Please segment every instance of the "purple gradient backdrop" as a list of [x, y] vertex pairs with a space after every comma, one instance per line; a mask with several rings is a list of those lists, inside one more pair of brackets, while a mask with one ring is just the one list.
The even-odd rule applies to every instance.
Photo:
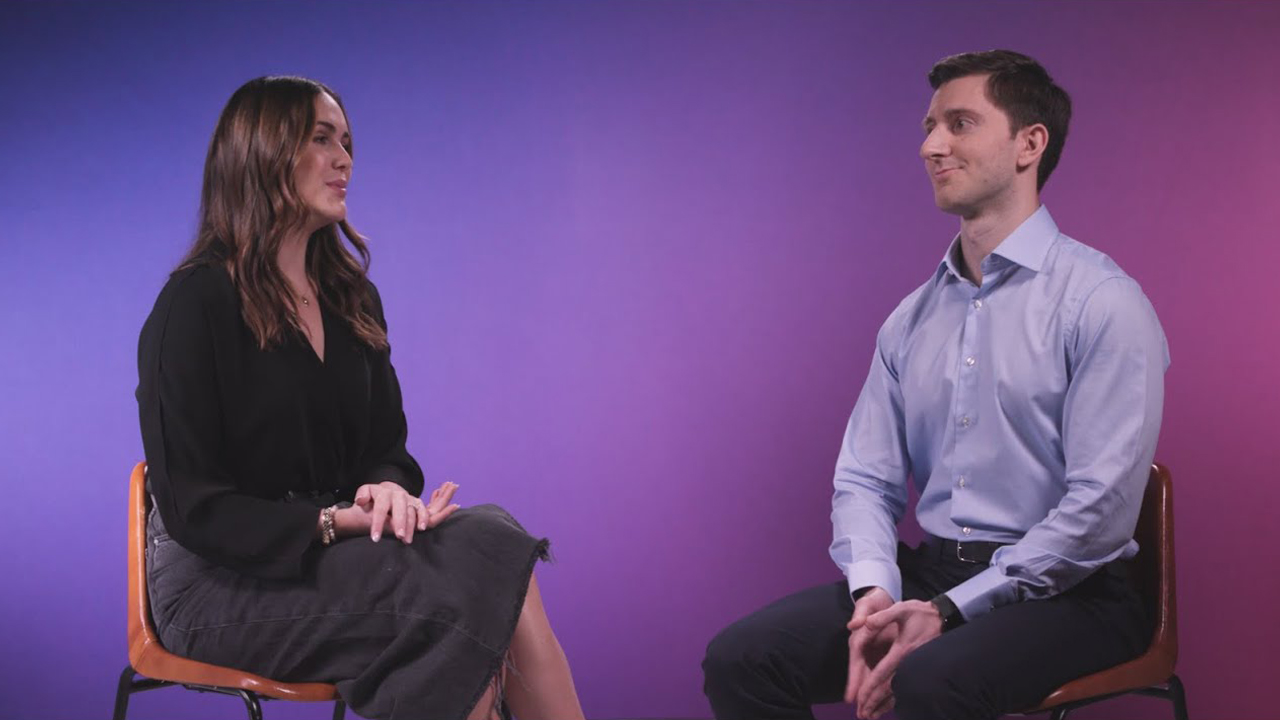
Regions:
[[[728, 621], [785, 593], [837, 577], [826, 556], [831, 471], [844, 422], [865, 376], [879, 322], [932, 269], [957, 223], [936, 211], [916, 154], [931, 62], [949, 53], [1007, 45], [1037, 55], [1075, 97], [1077, 121], [1045, 200], [1066, 232], [1109, 253], [1144, 285], [1165, 325], [1174, 356], [1159, 458], [1171, 466], [1177, 486], [1182, 671], [1197, 717], [1264, 717], [1280, 632], [1271, 601], [1279, 595], [1276, 461], [1278, 245], [1273, 141], [1280, 136], [1280, 5], [1260, 3], [635, 3], [5, 4], [0, 7], [0, 128], [6, 142], [0, 174], [0, 287], [4, 528], [0, 718], [79, 718], [107, 714], [124, 651], [126, 473], [141, 456], [134, 401], [136, 336], [161, 284], [191, 239], [204, 150], [221, 104], [243, 80], [269, 72], [313, 75], [344, 93], [358, 147], [350, 216], [371, 241], [416, 453], [431, 479], [459, 481], [462, 502], [500, 501], [535, 532], [552, 537], [557, 563], [539, 570], [544, 595], [591, 717], [707, 715], [698, 665], [705, 642]], [[234, 715], [237, 701], [170, 690], [134, 698], [134, 717]], [[1166, 708], [1140, 698], [1101, 705], [1080, 717], [1167, 716]], [[271, 717], [328, 717], [323, 707], [272, 704]]]

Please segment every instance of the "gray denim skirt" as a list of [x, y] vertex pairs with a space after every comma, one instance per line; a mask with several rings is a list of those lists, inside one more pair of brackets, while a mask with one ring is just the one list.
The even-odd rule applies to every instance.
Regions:
[[153, 620], [164, 646], [171, 652], [200, 661], [237, 668], [285, 682], [332, 682], [354, 713], [371, 718], [465, 718], [487, 688], [504, 661], [536, 561], [548, 558], [548, 540], [531, 537], [508, 513], [493, 504], [460, 509], [440, 526], [416, 535], [408, 546], [388, 532], [378, 544], [365, 537], [343, 539], [328, 547], [316, 549], [303, 579], [289, 581], [259, 579], [207, 562], [170, 538], [153, 508], [148, 521], [147, 573]]

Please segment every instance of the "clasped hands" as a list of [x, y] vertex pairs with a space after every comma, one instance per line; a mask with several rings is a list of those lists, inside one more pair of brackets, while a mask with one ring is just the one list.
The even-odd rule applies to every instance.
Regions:
[[844, 701], [855, 704], [858, 720], [875, 720], [890, 710], [894, 704], [891, 682], [903, 658], [912, 651], [941, 634], [942, 620], [935, 606], [929, 602], [910, 600], [895, 603], [887, 591], [876, 586], [856, 601], [853, 615], [847, 626], [851, 633], [849, 640], [849, 669]]
[[401, 485], [388, 481], [375, 484], [365, 484], [359, 487], [351, 507], [338, 509], [334, 514], [334, 531], [338, 537], [368, 534], [375, 543], [380, 540], [384, 529], [390, 529], [405, 545], [412, 542], [415, 531], [422, 532], [437, 526], [461, 507], [450, 502], [458, 486], [451, 482], [446, 482], [432, 492], [427, 502], [408, 493]]

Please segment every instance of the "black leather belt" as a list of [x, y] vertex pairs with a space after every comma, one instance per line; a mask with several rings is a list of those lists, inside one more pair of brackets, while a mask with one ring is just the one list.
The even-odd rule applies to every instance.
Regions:
[[1012, 544], [988, 541], [956, 541], [929, 536], [924, 542], [924, 546], [941, 557], [949, 559], [953, 558], [968, 563], [989, 564], [994, 553], [999, 549]]

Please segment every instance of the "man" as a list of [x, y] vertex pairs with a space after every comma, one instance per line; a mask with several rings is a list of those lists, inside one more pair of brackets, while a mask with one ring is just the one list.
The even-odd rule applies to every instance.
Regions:
[[[893, 707], [902, 720], [992, 718], [1034, 706], [1060, 684], [1138, 656], [1149, 643], [1151, 626], [1122, 563], [1137, 552], [1132, 539], [1161, 420], [1167, 345], [1154, 311], [1137, 284], [1106, 256], [1060, 233], [1038, 195], [1061, 155], [1071, 113], [1069, 97], [1035, 60], [1015, 52], [993, 51], [952, 56], [935, 64], [928, 77], [935, 91], [924, 121], [925, 139], [920, 150], [939, 208], [961, 217], [960, 230], [933, 276], [899, 305], [879, 331], [872, 368], [848, 423], [834, 479], [832, 556], [847, 580], [791, 595], [729, 626], [710, 643], [704, 663], [705, 691], [718, 718], [810, 718], [812, 703], [855, 702], [858, 718], [877, 718]], [[916, 515], [928, 538], [916, 549], [897, 542], [896, 525], [906, 510], [909, 476], [921, 491]]]

